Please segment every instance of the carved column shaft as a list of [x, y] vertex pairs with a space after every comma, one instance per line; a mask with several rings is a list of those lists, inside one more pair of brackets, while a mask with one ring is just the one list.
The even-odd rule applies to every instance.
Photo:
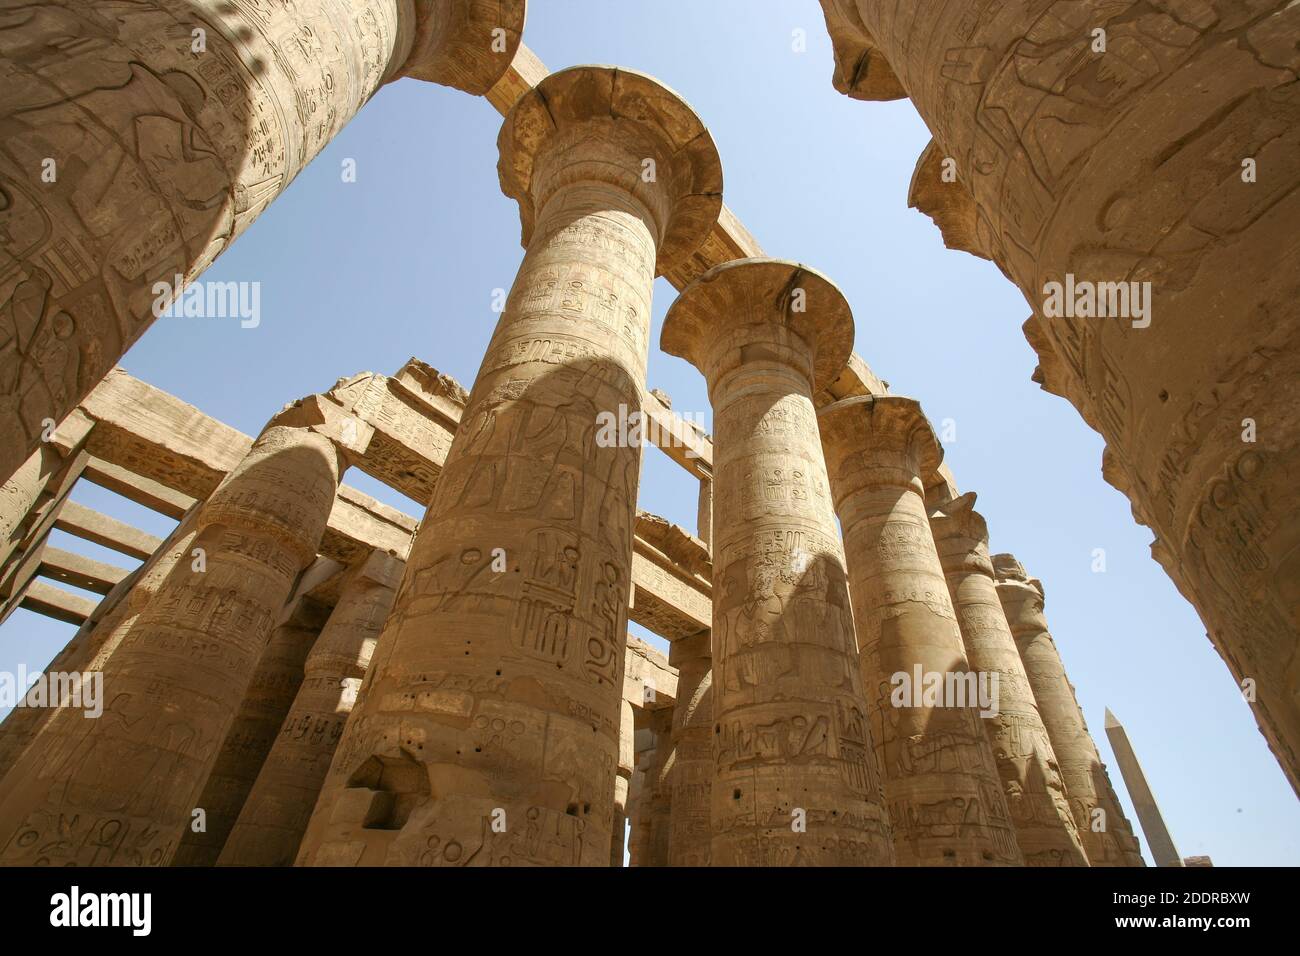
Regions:
[[0, 785], [0, 861], [6, 864], [165, 865], [171, 860], [273, 626], [299, 572], [314, 558], [337, 490], [338, 460], [331, 442], [304, 429], [270, 426], [202, 507], [192, 548], [202, 551], [202, 563], [178, 561], [144, 611], [103, 664], [104, 715], [95, 721], [68, 707], [52, 716], [38, 748], [29, 747]]
[[334, 609], [305, 658], [302, 682], [221, 851], [218, 865], [255, 866], [291, 866], [373, 653], [375, 642], [391, 609], [402, 568], [401, 560], [377, 551], [349, 575]]
[[1056, 755], [1077, 829], [1091, 866], [1145, 866], [1130, 824], [1124, 815], [1086, 724], [1043, 614], [1044, 598], [1039, 582], [1029, 580], [1021, 567], [1010, 554], [993, 555], [999, 598], [1004, 609], [1040, 713]]
[[[899, 865], [1020, 865], [1023, 861], [1009, 817], [992, 750], [982, 728], [979, 703], [953, 693], [970, 668], [928, 521], [922, 477], [938, 468], [940, 449], [917, 402], [898, 396], [845, 399], [821, 409], [819, 420], [846, 549], [863, 678], [868, 691], [873, 739], [882, 770]], [[937, 680], [939, 694], [929, 692]]]
[[970, 492], [940, 506], [931, 515], [931, 524], [970, 665], [982, 681], [997, 678], [992, 714], [985, 714], [981, 721], [995, 758], [1017, 840], [1027, 866], [1087, 866], [1087, 862], [1067, 798], [1058, 763], [997, 592], [988, 547], [988, 533], [984, 518], [972, 509], [976, 496]]
[[712, 684], [715, 769], [711, 798], [713, 865], [859, 865], [892, 863], [888, 828], [870, 744], [841, 547], [830, 499], [812, 399], [815, 384], [833, 379], [847, 363], [854, 328], [846, 301], [830, 281], [809, 268], [775, 260], [748, 259], [716, 266], [685, 290], [669, 311], [662, 337], [664, 351], [687, 358], [705, 374], [714, 413], [715, 489]]
[[299, 855], [299, 863], [450, 865], [471, 858], [488, 864], [608, 865], [610, 851], [634, 517], [640, 465], [640, 444], [596, 442], [600, 417], [641, 408], [655, 270], [700, 243], [720, 204], [721, 172], [708, 134], [684, 102], [649, 78], [623, 70], [580, 66], [551, 75], [514, 105], [499, 138], [502, 187], [520, 203], [527, 252], [467, 404], [431, 505], [416, 537], [398, 600]]
[[670, 780], [671, 808], [668, 866], [708, 867], [711, 857], [711, 808], [714, 771], [711, 631], [704, 631], [696, 635], [674, 641], [670, 647], [669, 663], [678, 669], [677, 697], [673, 712], [672, 738], [675, 756]]

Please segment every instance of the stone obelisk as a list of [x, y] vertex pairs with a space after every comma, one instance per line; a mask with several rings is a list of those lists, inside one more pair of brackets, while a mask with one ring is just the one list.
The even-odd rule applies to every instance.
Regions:
[[519, 203], [526, 252], [471, 394], [428, 511], [414, 542], [399, 595], [299, 852], [299, 864], [420, 865], [609, 865], [633, 534], [641, 450], [634, 440], [596, 441], [602, 421], [641, 410], [648, 353], [652, 280], [703, 242], [721, 207], [721, 164], [708, 131], [683, 99], [648, 76], [618, 68], [586, 66], [554, 72], [514, 104], [499, 137], [501, 185]]
[[[899, 865], [931, 866], [1021, 865], [1023, 861], [1009, 816], [993, 753], [981, 723], [981, 705], [967, 697], [948, 699], [947, 686], [968, 685], [969, 664], [925, 509], [923, 477], [938, 469], [941, 451], [929, 423], [915, 399], [889, 395], [847, 398], [823, 407], [817, 416], [837, 509], [843, 531], [863, 679], [871, 721], [871, 734], [881, 767]], [[941, 694], [927, 691], [937, 680]]]
[[1029, 579], [1023, 567], [1011, 554], [992, 555], [998, 593], [1056, 757], [1079, 834], [1091, 866], [1145, 866], [1137, 842], [1119, 804], [1084, 719], [1044, 615], [1044, 595], [1041, 582]]
[[1175, 845], [1125, 729], [1107, 707], [1104, 726], [1123, 779], [1156, 865], [1160, 867], [1183, 867], [1185, 864]]
[[984, 683], [997, 679], [994, 712], [981, 721], [991, 744], [1020, 849], [1028, 866], [1087, 866], [1087, 861], [1066, 795], [1060, 770], [997, 592], [988, 546], [988, 530], [983, 516], [973, 510], [976, 494], [969, 492], [932, 507], [930, 522], [970, 665]]
[[893, 862], [890, 834], [868, 728], [841, 545], [835, 524], [812, 395], [842, 371], [852, 350], [853, 320], [847, 302], [833, 283], [809, 267], [773, 259], [743, 259], [715, 266], [682, 292], [664, 319], [661, 348], [693, 363], [706, 377], [714, 415], [712, 685], [715, 773], [712, 783], [712, 865], [887, 865]]

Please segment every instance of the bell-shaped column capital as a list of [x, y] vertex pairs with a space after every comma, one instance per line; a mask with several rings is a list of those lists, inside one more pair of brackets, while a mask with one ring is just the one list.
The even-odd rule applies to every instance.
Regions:
[[784, 362], [800, 369], [811, 381], [814, 393], [834, 381], [848, 364], [854, 337], [854, 322], [848, 302], [835, 283], [817, 270], [796, 262], [767, 258], [730, 260], [712, 268], [681, 292], [667, 313], [661, 335], [661, 349], [690, 362], [703, 372], [711, 387], [727, 373], [756, 360]]
[[986, 520], [975, 508], [976, 492], [966, 492], [930, 511], [930, 522], [938, 553], [945, 573], [964, 571], [982, 573], [993, 579], [994, 572], [988, 549], [989, 538]]
[[515, 103], [505, 120], [498, 139], [498, 173], [503, 192], [519, 203], [524, 244], [528, 246], [541, 209], [561, 187], [578, 182], [606, 182], [626, 192], [649, 213], [658, 231], [656, 270], [660, 275], [697, 249], [712, 229], [721, 210], [723, 177], [720, 156], [710, 133], [690, 105], [679, 94], [646, 74], [613, 66], [587, 65], [571, 67], [549, 75]]
[[881, 395], [846, 398], [825, 406], [818, 412], [818, 421], [834, 495], [838, 504], [855, 492], [869, 486], [896, 485], [912, 488], [919, 495], [924, 495], [924, 477], [934, 474], [942, 460], [942, 448], [919, 402], [905, 396]]

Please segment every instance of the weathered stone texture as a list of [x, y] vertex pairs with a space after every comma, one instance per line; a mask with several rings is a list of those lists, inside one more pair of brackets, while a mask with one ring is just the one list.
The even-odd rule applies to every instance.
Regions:
[[822, 408], [818, 417], [836, 505], [844, 535], [863, 679], [871, 721], [871, 734], [882, 771], [898, 862], [907, 865], [1020, 865], [1022, 861], [992, 751], [983, 729], [977, 703], [943, 699], [933, 704], [923, 695], [922, 683], [935, 675], [944, 682], [971, 670], [929, 524], [922, 477], [938, 468], [940, 449], [927, 419], [916, 401], [899, 396], [848, 398]]
[[714, 413], [715, 455], [713, 544], [714, 572], [712, 691], [716, 771], [712, 787], [712, 863], [716, 865], [858, 865], [892, 863], [889, 832], [868, 729], [841, 546], [829, 492], [811, 395], [842, 370], [850, 354], [854, 326], [848, 305], [831, 282], [807, 267], [771, 259], [746, 259], [715, 267], [682, 293], [666, 317], [660, 347], [693, 363], [705, 376]]

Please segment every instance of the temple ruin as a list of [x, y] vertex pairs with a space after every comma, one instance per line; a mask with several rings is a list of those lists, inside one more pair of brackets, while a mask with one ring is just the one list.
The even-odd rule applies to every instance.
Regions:
[[[855, 351], [852, 304], [816, 266], [770, 258], [724, 203], [724, 163], [704, 118], [661, 81], [626, 67], [576, 66], [550, 73], [523, 42], [525, 0], [286, 0], [276, 5], [150, 0], [110, 14], [55, 0], [1, 31], [0, 280], [0, 625], [19, 607], [78, 626], [48, 672], [102, 678], [104, 715], [88, 721], [65, 693], [0, 722], [0, 865], [201, 866], [623, 866], [668, 866], [1143, 866], [1141, 856], [1046, 623], [1044, 586], [1010, 554], [989, 554], [989, 528], [949, 467], [919, 398], [894, 393]], [[1235, 678], [1257, 680], [1259, 724], [1294, 786], [1300, 741], [1296, 607], [1300, 533], [1286, 481], [1297, 462], [1296, 206], [1300, 7], [1277, 1], [1152, 4], [821, 1], [836, 52], [834, 87], [860, 100], [911, 98], [936, 137], [918, 164], [909, 201], [936, 221], [948, 246], [992, 259], [1026, 294], [1041, 386], [1070, 400], [1108, 442], [1102, 471], [1158, 536], [1152, 551], [1200, 614]], [[485, 97], [504, 117], [498, 144], [501, 190], [518, 206], [525, 254], [476, 378], [468, 390], [418, 355], [390, 375], [363, 371], [267, 412], [261, 432], [248, 436], [121, 369], [117, 362], [152, 321], [155, 283], [196, 279], [384, 84], [406, 75]], [[1180, 311], [1205, 347], [1159, 321], [1099, 325], [1048, 314], [1040, 288], [1079, 280], [1155, 282], [1160, 311]], [[685, 529], [637, 507], [643, 443], [600, 439], [600, 415], [640, 412], [647, 438], [699, 484], [698, 525]], [[690, 361], [707, 380], [715, 428], [707, 435], [646, 380], [654, 347]], [[84, 479], [175, 521], [165, 539], [86, 508], [69, 497]], [[41, 156], [111, 152], [115, 179], [69, 162], [53, 190], [28, 188]], [[130, 571], [49, 545], [57, 529], [141, 561]], [[424, 507], [418, 521], [347, 484], [353, 468]], [[678, 289], [658, 343], [650, 339], [651, 292], [658, 275]], [[1083, 54], [1094, 27], [1108, 31], [1113, 66], [1103, 78]], [[1246, 155], [1272, 168], [1256, 185], [1237, 176]], [[629, 620], [669, 642], [668, 655], [628, 634]], [[208, 54], [196, 60], [174, 43], [202, 30]], [[1259, 442], [1237, 441], [1244, 417], [1260, 421]], [[163, 161], [175, 138], [186, 142], [185, 164]], [[1197, 108], [1169, 114], [1166, 88]], [[51, 582], [102, 594], [95, 603]]]

